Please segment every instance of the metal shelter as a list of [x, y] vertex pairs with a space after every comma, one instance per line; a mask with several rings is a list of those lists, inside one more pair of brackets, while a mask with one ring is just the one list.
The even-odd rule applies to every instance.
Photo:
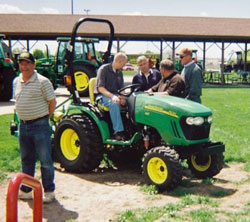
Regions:
[[[176, 42], [198, 42], [203, 44], [202, 50], [203, 52], [203, 67], [205, 68], [207, 45], [208, 42], [217, 43], [221, 43], [221, 64], [224, 64], [224, 52], [226, 47], [225, 43], [242, 43], [246, 46], [244, 47], [245, 55], [245, 62], [247, 59], [248, 43], [250, 43], [250, 19], [240, 18], [223, 18], [201, 17], [165, 16], [131, 16], [109, 15], [92, 15], [87, 17], [101, 18], [109, 20], [114, 24], [115, 30], [115, 39], [117, 42], [117, 51], [121, 49], [120, 41], [151, 41], [160, 43], [160, 55], [162, 59], [163, 42], [170, 42], [169, 46], [171, 47], [173, 61], [175, 58]], [[77, 20], [87, 16], [80, 15], [58, 14], [1, 14], [0, 17], [1, 24], [0, 33], [5, 35], [9, 42], [10, 48], [12, 40], [27, 40], [27, 48], [29, 51], [29, 40], [54, 40], [60, 36], [70, 36], [73, 26]], [[83, 34], [87, 37], [97, 37], [101, 40], [106, 40], [108, 33], [108, 28], [100, 24], [94, 26], [86, 25], [83, 30], [79, 30], [79, 34]], [[223, 74], [223, 65], [221, 71]], [[247, 68], [245, 63], [244, 69]]]

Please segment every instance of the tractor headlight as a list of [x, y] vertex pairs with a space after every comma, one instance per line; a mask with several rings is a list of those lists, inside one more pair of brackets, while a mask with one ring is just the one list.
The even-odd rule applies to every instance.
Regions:
[[203, 124], [204, 122], [204, 118], [202, 117], [189, 117], [186, 119], [186, 123], [189, 125], [194, 125], [198, 126]]
[[210, 123], [211, 124], [213, 120], [212, 114], [210, 117], [209, 115], [207, 120], [209, 124]]

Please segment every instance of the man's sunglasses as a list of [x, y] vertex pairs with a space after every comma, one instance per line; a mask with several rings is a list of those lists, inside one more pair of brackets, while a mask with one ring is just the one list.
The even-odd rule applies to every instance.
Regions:
[[181, 56], [180, 55], [180, 59], [182, 59], [187, 56], [185, 55]]

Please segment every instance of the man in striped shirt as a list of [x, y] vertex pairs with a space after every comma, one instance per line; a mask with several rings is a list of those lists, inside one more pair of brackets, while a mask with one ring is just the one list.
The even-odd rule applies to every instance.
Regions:
[[[19, 132], [19, 140], [22, 165], [22, 171], [30, 176], [34, 176], [35, 172], [36, 154], [41, 162], [41, 168], [42, 182], [45, 194], [43, 200], [46, 203], [52, 202], [55, 198], [54, 192], [55, 188], [54, 179], [54, 168], [51, 153], [51, 129], [49, 123], [49, 117], [52, 115], [56, 105], [56, 101], [53, 86], [49, 80], [35, 71], [35, 61], [33, 55], [27, 52], [21, 54], [19, 57], [19, 68], [21, 72], [19, 76], [14, 81], [14, 98], [16, 101], [16, 111], [20, 119]], [[25, 186], [21, 186], [21, 190], [19, 193], [19, 199], [31, 199], [32, 197], [31, 188]]]

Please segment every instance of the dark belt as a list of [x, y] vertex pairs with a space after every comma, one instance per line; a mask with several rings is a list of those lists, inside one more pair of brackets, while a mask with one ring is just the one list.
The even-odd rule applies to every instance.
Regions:
[[48, 116], [50, 115], [45, 115], [47, 116], [40, 117], [36, 119], [30, 120], [24, 121], [26, 120], [21, 120], [19, 121], [25, 124], [27, 124], [35, 122], [42, 119], [50, 117]]

